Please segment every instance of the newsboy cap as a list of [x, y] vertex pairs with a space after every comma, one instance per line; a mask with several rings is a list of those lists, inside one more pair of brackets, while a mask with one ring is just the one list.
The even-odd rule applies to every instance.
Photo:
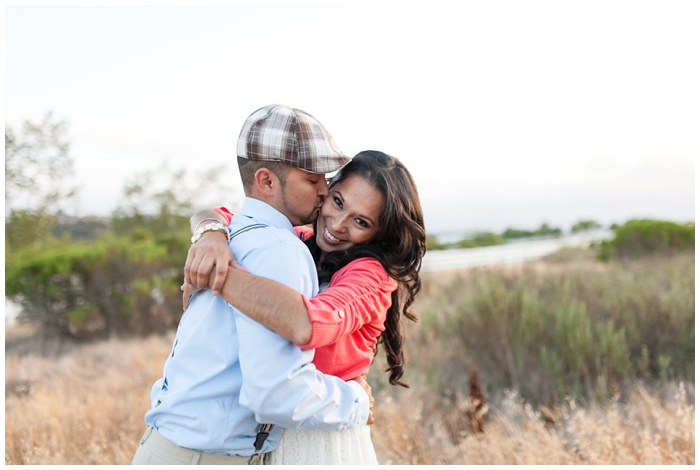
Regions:
[[263, 107], [255, 111], [246, 119], [239, 136], [237, 147], [237, 155], [242, 158], [257, 161], [267, 161], [282, 162], [312, 173], [328, 173], [337, 171], [351, 160], [339, 148], [330, 134], [320, 122], [307, 112], [287, 106], [275, 104]]

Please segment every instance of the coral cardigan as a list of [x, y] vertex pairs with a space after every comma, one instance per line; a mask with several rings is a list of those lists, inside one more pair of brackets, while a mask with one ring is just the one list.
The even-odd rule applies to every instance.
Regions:
[[348, 380], [367, 373], [374, 357], [374, 352], [378, 337], [385, 329], [384, 325], [387, 310], [391, 305], [391, 294], [397, 287], [396, 281], [388, 275], [379, 262], [372, 258], [360, 258], [353, 261], [334, 274], [327, 289], [310, 299], [303, 296], [313, 327], [311, 342], [301, 348], [316, 348], [313, 362], [320, 371]]
[[[384, 329], [387, 310], [391, 305], [391, 294], [397, 287], [396, 281], [388, 275], [379, 262], [373, 258], [366, 257], [354, 260], [333, 275], [327, 288], [321, 287], [323, 291], [310, 299], [302, 295], [312, 324], [312, 337], [309, 343], [300, 347], [304, 349], [316, 348], [313, 362], [321, 372], [339, 377], [346, 381], [367, 373], [373, 360], [378, 337]], [[295, 230], [302, 240], [313, 234], [313, 230], [307, 227], [296, 227]], [[218, 208], [219, 212], [230, 220], [230, 212], [224, 208]]]

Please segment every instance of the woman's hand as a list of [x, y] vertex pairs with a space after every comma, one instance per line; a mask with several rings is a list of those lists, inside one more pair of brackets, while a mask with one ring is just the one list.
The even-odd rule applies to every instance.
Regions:
[[186, 310], [189, 304], [189, 301], [192, 295], [201, 289], [194, 285], [185, 282], [181, 287], [183, 293], [182, 297], [183, 307], [183, 311]]
[[[223, 287], [227, 274], [229, 265], [235, 267], [236, 263], [225, 236], [221, 233], [216, 231], [209, 231], [204, 233], [198, 241], [190, 247], [184, 269], [184, 288], [191, 284], [197, 288], [211, 288], [214, 295], [218, 295]], [[209, 284], [210, 276], [214, 272], [214, 282]]]
[[198, 242], [190, 247], [184, 270], [185, 274], [184, 281], [181, 287], [183, 294], [183, 311], [188, 307], [191, 296], [199, 290], [211, 287], [213, 295], [220, 295], [227, 278], [229, 267], [244, 272], [250, 272], [237, 263], [224, 236], [218, 232], [210, 231], [204, 233]]
[[370, 400], [370, 405], [369, 414], [367, 422], [367, 425], [373, 425], [375, 421], [373, 412], [374, 400], [371, 387], [367, 381], [365, 375], [364, 375], [351, 379], [359, 383], [368, 395]]

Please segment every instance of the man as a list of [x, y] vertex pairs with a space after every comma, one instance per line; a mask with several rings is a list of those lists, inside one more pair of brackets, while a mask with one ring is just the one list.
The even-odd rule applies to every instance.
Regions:
[[[303, 351], [277, 334], [250, 319], [208, 289], [194, 294], [178, 328], [172, 351], [165, 364], [163, 377], [155, 383], [151, 395], [152, 408], [146, 413], [147, 430], [133, 460], [133, 464], [243, 464], [260, 462], [258, 456], [274, 449], [278, 444], [282, 428], [342, 429], [368, 423], [370, 405], [369, 386], [361, 380], [347, 382], [319, 373], [311, 363], [314, 351]], [[331, 136], [314, 117], [300, 110], [278, 105], [262, 107], [248, 117], [240, 133], [237, 149], [239, 168], [246, 196], [240, 212], [234, 216], [228, 229], [216, 221], [198, 228], [193, 237], [193, 243], [206, 232], [220, 230], [237, 241], [230, 246], [238, 263], [253, 273], [279, 281], [310, 297], [319, 291], [314, 263], [308, 250], [294, 234], [293, 226], [309, 223], [315, 218], [328, 191], [324, 174], [337, 170], [350, 160], [338, 150]], [[267, 428], [259, 429], [259, 423], [270, 423], [274, 425], [267, 436]]]

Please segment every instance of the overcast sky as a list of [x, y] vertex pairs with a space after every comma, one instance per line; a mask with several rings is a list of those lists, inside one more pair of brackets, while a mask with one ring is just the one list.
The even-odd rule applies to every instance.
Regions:
[[694, 184], [700, 125], [700, 14], [695, 1], [481, 1], [382, 3], [248, 6], [234, 4], [205, 7], [171, 6], [5, 6], [5, 120], [14, 129], [25, 119], [38, 120], [49, 111], [68, 124], [77, 174], [81, 185], [79, 215], [107, 215], [117, 206], [125, 181], [136, 173], [153, 170], [167, 161], [172, 167], [209, 168], [226, 164], [230, 169], [231, 190], [220, 195], [220, 203], [236, 210], [243, 196], [234, 159], [237, 135], [246, 116], [263, 105], [279, 102], [306, 110], [323, 122], [348, 155], [372, 148], [398, 156], [412, 172], [420, 190], [428, 232], [535, 229], [543, 222], [567, 230], [576, 220], [593, 219], [607, 225], [643, 216], [684, 222], [695, 219]]

